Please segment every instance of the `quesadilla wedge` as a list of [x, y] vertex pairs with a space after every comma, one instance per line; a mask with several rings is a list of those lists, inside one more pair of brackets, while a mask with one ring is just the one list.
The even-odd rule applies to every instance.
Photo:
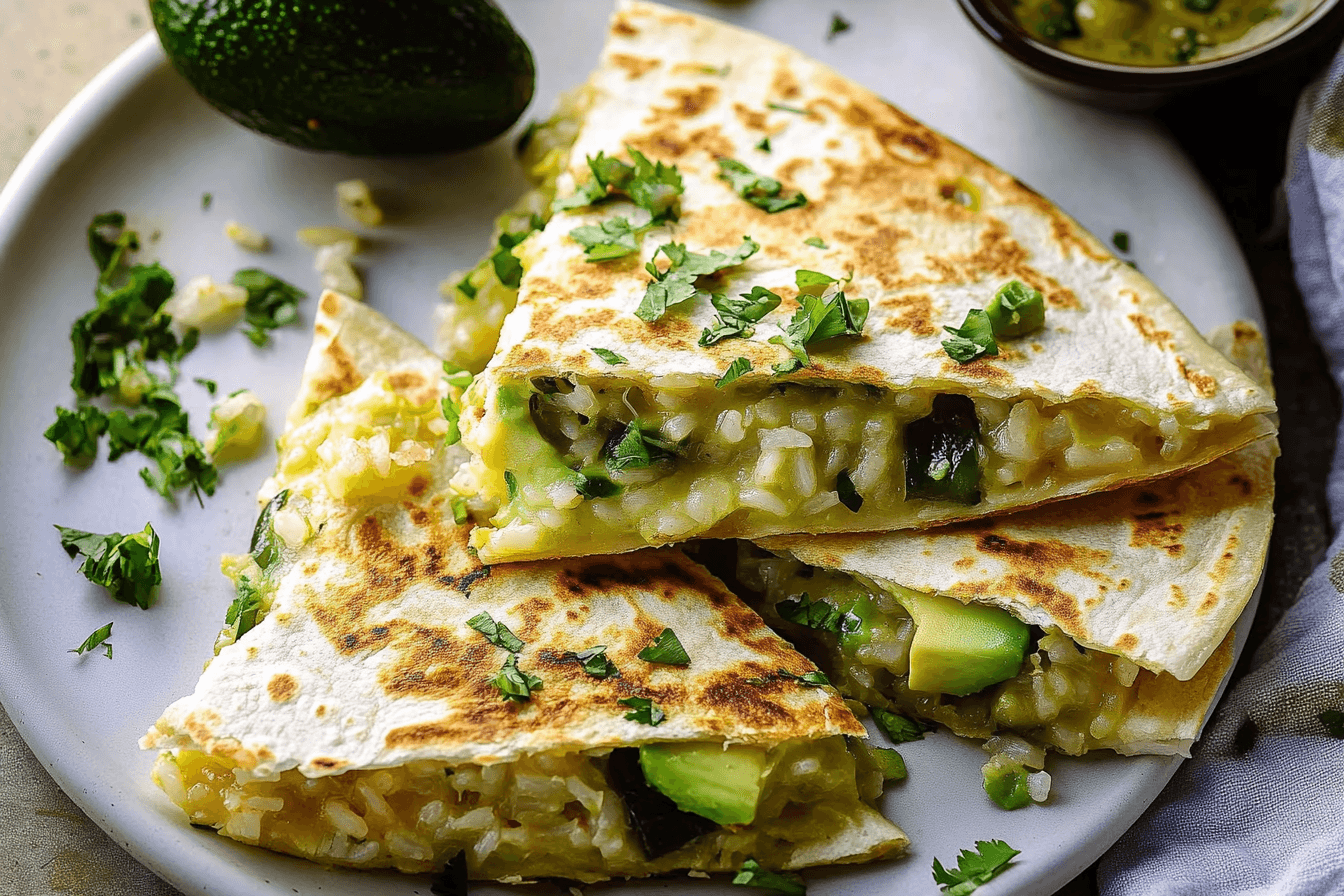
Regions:
[[[763, 539], [740, 553], [738, 574], [769, 621], [822, 664], [846, 697], [942, 723], [958, 734], [976, 737], [1013, 734], [1073, 755], [1100, 748], [1126, 753], [1188, 753], [1232, 660], [1232, 629], [1260, 579], [1271, 529], [1276, 441], [1263, 440], [1180, 476], [1006, 516], [924, 531]], [[1213, 336], [1249, 371], [1269, 379], [1262, 339], [1251, 325], [1239, 324]]]
[[676, 550], [648, 551], [612, 559], [484, 567], [466, 546], [466, 527], [456, 524], [446, 480], [463, 455], [445, 446], [441, 399], [454, 400], [439, 360], [372, 310], [329, 292], [321, 298], [315, 341], [279, 450], [277, 473], [261, 491], [265, 506], [249, 554], [225, 562], [240, 590], [217, 652], [193, 694], [171, 705], [141, 743], [160, 751], [155, 780], [191, 820], [235, 839], [332, 865], [426, 872], [463, 853], [469, 876], [514, 881], [544, 876], [590, 881], [683, 869], [732, 870], [750, 858], [771, 869], [860, 861], [900, 853], [908, 840], [863, 800], [845, 737], [864, 730], [820, 674], [709, 573]]
[[469, 393], [462, 433], [474, 459], [456, 483], [495, 515], [472, 539], [486, 562], [619, 551], [707, 536], [751, 538], [797, 532], [888, 531], [996, 514], [1191, 469], [1270, 434], [1271, 396], [1207, 344], [1156, 287], [1038, 193], [841, 76], [777, 42], [718, 22], [649, 4], [620, 3], [548, 224], [516, 251], [524, 268], [519, 295], [490, 364]]

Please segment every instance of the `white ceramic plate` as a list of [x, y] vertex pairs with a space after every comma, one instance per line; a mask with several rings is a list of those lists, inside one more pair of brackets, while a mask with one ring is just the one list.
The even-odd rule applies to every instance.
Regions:
[[[140, 483], [138, 455], [69, 472], [42, 434], [58, 404], [71, 406], [69, 326], [91, 304], [95, 270], [84, 249], [84, 229], [93, 213], [122, 208], [150, 241], [148, 249], [182, 280], [205, 272], [222, 279], [255, 264], [317, 293], [310, 253], [291, 237], [298, 226], [336, 221], [331, 184], [346, 177], [363, 176], [380, 192], [395, 223], [378, 232], [378, 249], [366, 258], [369, 303], [427, 339], [439, 279], [474, 262], [489, 238], [491, 218], [524, 189], [505, 140], [456, 157], [378, 162], [302, 153], [251, 135], [204, 106], [167, 66], [150, 35], [98, 76], [43, 135], [0, 196], [0, 459], [0, 588], [0, 697], [34, 752], [78, 805], [141, 861], [190, 894], [425, 894], [427, 879], [327, 871], [192, 829], [148, 780], [152, 757], [136, 750], [136, 740], [170, 701], [192, 690], [232, 592], [218, 572], [218, 556], [245, 547], [255, 517], [254, 492], [275, 461], [272, 453], [223, 469], [219, 492], [201, 507], [187, 499], [171, 507]], [[1239, 318], [1260, 319], [1254, 288], [1219, 208], [1171, 142], [1151, 120], [1107, 115], [1045, 95], [1018, 81], [947, 2], [835, 3], [854, 27], [827, 42], [830, 7], [780, 0], [698, 7], [788, 41], [881, 93], [1034, 185], [1104, 237], [1121, 228], [1131, 233], [1135, 259], [1203, 329]], [[1023, 851], [1016, 865], [981, 893], [1050, 893], [1095, 860], [1158, 794], [1178, 763], [1170, 758], [1051, 760], [1056, 787], [1049, 805], [1007, 813], [993, 807], [980, 789], [980, 749], [942, 732], [903, 747], [911, 778], [888, 792], [883, 808], [913, 839], [911, 856], [891, 864], [808, 872], [813, 894], [935, 894], [929, 868], [935, 855], [948, 864], [976, 839], [1002, 838]], [[237, 331], [207, 338], [185, 364], [181, 389], [201, 433], [209, 398], [190, 378], [213, 377], [224, 391], [250, 386], [264, 398], [276, 427], [296, 388], [313, 318], [309, 300], [300, 325], [277, 331], [273, 346], [257, 350]], [[158, 603], [148, 612], [116, 603], [82, 579], [59, 546], [53, 523], [102, 532], [139, 530], [149, 519], [161, 534], [165, 582]], [[530, 115], [544, 115], [559, 91], [582, 81], [598, 56], [609, 6], [599, 1], [558, 5], [516, 0], [503, 4], [537, 55], [540, 85]], [[269, 232], [277, 248], [265, 257], [248, 256], [221, 235], [229, 217]], [[622, 892], [727, 893], [723, 883], [657, 881], [612, 886]], [[114, 621], [115, 659], [65, 652], [107, 621]]]

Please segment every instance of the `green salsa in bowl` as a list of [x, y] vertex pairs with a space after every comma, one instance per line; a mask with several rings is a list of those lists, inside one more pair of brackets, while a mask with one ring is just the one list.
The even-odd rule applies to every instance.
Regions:
[[1130, 109], [1151, 108], [1177, 92], [1246, 74], [1262, 73], [1291, 57], [1344, 35], [1344, 0], [957, 0], [977, 29], [1001, 50], [1025, 76], [1057, 92], [1102, 105]]

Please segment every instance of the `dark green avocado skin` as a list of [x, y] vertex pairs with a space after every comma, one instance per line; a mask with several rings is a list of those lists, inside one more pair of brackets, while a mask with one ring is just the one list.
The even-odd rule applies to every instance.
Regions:
[[420, 154], [463, 150], [486, 142], [512, 126], [532, 98], [535, 71], [531, 52], [500, 10], [488, 0], [148, 0], [155, 27], [172, 64], [207, 102], [244, 126], [298, 147], [362, 155]]

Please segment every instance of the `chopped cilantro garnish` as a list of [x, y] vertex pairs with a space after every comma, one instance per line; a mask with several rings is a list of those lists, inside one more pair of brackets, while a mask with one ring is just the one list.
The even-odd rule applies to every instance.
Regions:
[[781, 668], [777, 670], [777, 675], [781, 678], [794, 681], [808, 687], [815, 687], [830, 686], [829, 680], [824, 673], [816, 670], [804, 673], [800, 675], [789, 672]]
[[739, 298], [731, 298], [721, 292], [711, 295], [711, 303], [718, 313], [713, 326], [704, 329], [699, 340], [700, 346], [709, 346], [725, 338], [738, 337], [750, 337], [754, 332], [753, 324], [759, 321], [780, 304], [781, 298], [775, 292], [757, 285], [749, 293], [741, 294]]
[[733, 159], [719, 159], [720, 179], [726, 181], [737, 194], [751, 204], [771, 214], [806, 205], [808, 199], [800, 192], [796, 192], [791, 195], [781, 195], [783, 188], [781, 183], [776, 179], [756, 173], [743, 163]]
[[633, 710], [623, 715], [625, 719], [656, 727], [665, 719], [665, 712], [655, 705], [651, 698], [629, 697], [616, 701], [621, 705], [629, 707]]
[[799, 292], [816, 296], [821, 296], [830, 284], [841, 282], [837, 279], [821, 272], [802, 269], [795, 271], [795, 282]]
[[824, 250], [829, 248], [825, 241], [819, 237], [814, 236], [806, 239], [802, 242], [807, 245], [815, 248]]
[[96, 534], [57, 525], [61, 545], [71, 558], [84, 557], [79, 570], [88, 580], [106, 588], [115, 600], [148, 610], [155, 590], [162, 580], [159, 562], [159, 537], [148, 522], [142, 532], [125, 535], [120, 533]]
[[985, 310], [994, 336], [1010, 338], [1027, 335], [1044, 327], [1045, 301], [1041, 292], [1019, 280], [1012, 280], [999, 289]]
[[587, 674], [598, 679], [604, 679], [615, 676], [619, 678], [619, 671], [612, 661], [605, 655], [606, 646], [599, 645], [565, 655], [578, 662]]
[[840, 502], [849, 510], [856, 513], [860, 510], [864, 500], [858, 493], [847, 470], [843, 469], [837, 474], [836, 489]]
[[860, 336], [869, 311], [869, 300], [861, 298], [849, 301], [843, 292], [836, 292], [828, 298], [810, 292], [838, 281], [823, 274], [800, 270], [795, 274], [800, 293], [798, 298], [800, 306], [791, 319], [783, 336], [772, 337], [769, 342], [785, 346], [792, 352], [794, 364], [775, 365], [775, 373], [788, 373], [811, 363], [806, 345], [843, 335]]
[[454, 285], [455, 288], [470, 300], [474, 300], [477, 296], [479, 292], [479, 288], [471, 282], [471, 274], [470, 272]]
[[827, 40], [829, 41], [839, 34], [849, 30], [852, 27], [850, 22], [844, 18], [838, 13], [833, 13], [830, 22], [827, 34]]
[[747, 357], [738, 357], [729, 366], [723, 375], [714, 384], [716, 389], [721, 389], [752, 369], [752, 363]]
[[767, 107], [773, 110], [782, 111], [802, 115], [809, 115], [808, 110], [794, 106], [784, 104], [775, 102], [767, 102]]
[[104, 647], [104, 655], [111, 660], [113, 653], [113, 645], [107, 640], [110, 636], [113, 623], [109, 623], [97, 629], [86, 638], [79, 646], [68, 651], [81, 655], [100, 646]]
[[506, 470], [503, 475], [506, 487], [508, 501], [512, 502], [517, 497], [518, 489], [516, 475], [511, 471]]
[[772, 152], [772, 149], [769, 136], [765, 136], [754, 146], [757, 150], [768, 153]]
[[488, 612], [482, 612], [468, 620], [469, 627], [481, 633], [492, 645], [514, 653], [521, 651], [525, 645], [505, 624], [495, 621]]
[[85, 467], [96, 458], [99, 439], [108, 429], [108, 417], [95, 406], [85, 405], [72, 411], [59, 407], [54, 410], [58, 418], [44, 431], [44, 437], [55, 445], [60, 451], [66, 464]]
[[[668, 307], [693, 298], [700, 293], [696, 284], [697, 278], [712, 275], [731, 267], [738, 266], [760, 249], [760, 245], [748, 236], [744, 236], [742, 244], [728, 254], [714, 248], [708, 255], [687, 250], [685, 244], [669, 243], [659, 246], [646, 268], [652, 279], [635, 314], [647, 322], [658, 320], [666, 313]], [[661, 270], [656, 263], [659, 252], [669, 259], [668, 270]]]
[[736, 885], [752, 887], [769, 890], [790, 896], [806, 896], [806, 886], [798, 875], [790, 873], [777, 873], [766, 870], [753, 858], [746, 859], [731, 882]]
[[1331, 736], [1335, 738], [1344, 739], [1344, 711], [1336, 710], [1323, 710], [1318, 716], [1319, 720]]
[[573, 473], [575, 488], [584, 499], [611, 497], [621, 492], [622, 487], [605, 476], [599, 474], [577, 472]]
[[502, 232], [498, 238], [495, 252], [490, 257], [490, 262], [498, 279], [504, 286], [514, 289], [519, 288], [523, 271], [521, 262], [513, 253], [513, 248], [520, 244], [532, 233], [543, 228], [545, 223], [538, 215], [532, 214], [523, 228], [519, 230]]
[[1128, 253], [1130, 250], [1130, 234], [1126, 231], [1117, 230], [1113, 234], [1112, 241], [1117, 250], [1123, 253]]
[[610, 445], [605, 463], [612, 472], [649, 467], [657, 463], [671, 459], [674, 455], [674, 444], [644, 432], [638, 420], [630, 422], [621, 438]]
[[242, 575], [237, 579], [235, 599], [226, 610], [225, 625], [235, 626], [234, 639], [240, 638], [255, 626], [262, 607], [262, 593], [247, 575]]
[[644, 228], [634, 228], [626, 217], [616, 217], [594, 225], [586, 225], [570, 230], [569, 236], [585, 248], [585, 260], [592, 262], [605, 261], [623, 257], [639, 250], [639, 239]]
[[611, 350], [600, 347], [592, 347], [591, 351], [607, 364], [612, 366], [627, 363], [627, 359], [623, 356]]
[[968, 311], [963, 323], [960, 328], [944, 327], [954, 338], [942, 341], [943, 349], [951, 358], [959, 363], [968, 363], [986, 355], [995, 356], [999, 353], [989, 317], [983, 309], [973, 309]]
[[265, 346], [269, 341], [269, 331], [298, 320], [297, 302], [307, 296], [304, 291], [264, 271], [257, 269], [245, 269], [234, 273], [232, 283], [247, 290], [247, 297], [244, 309], [245, 328], [244, 333], [255, 346]]
[[189, 432], [188, 417], [175, 393], [165, 384], [155, 382], [141, 399], [143, 409], [132, 416], [123, 410], [115, 410], [108, 416], [109, 460], [114, 460], [130, 450], [137, 450], [154, 462], [156, 466], [141, 468], [140, 477], [154, 490], [166, 498], [179, 489], [189, 486], [200, 502], [200, 494], [213, 495], [219, 474], [201, 443]]
[[218, 390], [218, 386], [215, 381], [201, 377], [194, 377], [193, 381], [204, 388], [210, 396], [214, 396]]
[[731, 72], [731, 64], [726, 64], [721, 67], [715, 67], [708, 65], [702, 65], [697, 69], [701, 74], [716, 75], [721, 77], [725, 77]]
[[200, 201], [202, 210], [208, 210], [213, 202], [213, 195], [209, 192], [202, 193]]
[[[441, 400], [442, 413], [448, 425], [445, 434], [444, 445], [454, 445], [461, 440], [460, 421], [461, 408], [459, 396], [450, 395], [444, 396]], [[473, 376], [470, 372], [450, 361], [444, 361], [443, 365], [445, 382], [459, 390], [463, 390], [471, 384]]]
[[518, 668], [519, 655], [512, 652], [497, 674], [487, 682], [498, 690], [503, 701], [526, 702], [530, 700], [532, 693], [543, 689], [543, 684], [540, 678]]
[[606, 198], [609, 192], [623, 193], [637, 206], [649, 212], [651, 217], [650, 224], [678, 220], [680, 213], [680, 197], [684, 190], [680, 173], [675, 166], [652, 162], [639, 151], [627, 145], [626, 149], [635, 164], [630, 165], [599, 152], [598, 156], [586, 158], [593, 178], [580, 185], [575, 193], [568, 197], [556, 199], [551, 207], [556, 211], [585, 207]]
[[895, 744], [903, 743], [922, 739], [925, 732], [933, 730], [933, 726], [927, 724], [919, 720], [909, 718], [899, 713], [877, 708], [870, 708], [871, 713], [880, 730]]
[[647, 646], [637, 654], [638, 658], [650, 663], [683, 666], [690, 664], [690, 659], [676, 635], [671, 628], [664, 628], [662, 632]]
[[932, 872], [935, 881], [948, 896], [965, 896], [1004, 871], [1013, 858], [1021, 853], [1000, 840], [976, 841], [976, 852], [962, 849], [958, 857], [958, 868], [954, 871], [946, 870], [935, 857]]

